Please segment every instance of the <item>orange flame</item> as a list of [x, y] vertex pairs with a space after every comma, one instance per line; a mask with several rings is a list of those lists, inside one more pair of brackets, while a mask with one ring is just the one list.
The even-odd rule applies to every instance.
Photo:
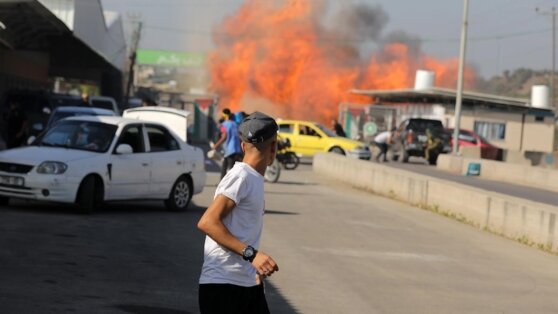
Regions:
[[[363, 62], [354, 50], [354, 43], [346, 43], [332, 32], [324, 30], [318, 22], [319, 16], [316, 1], [300, 0], [285, 0], [279, 6], [273, 1], [247, 0], [237, 13], [224, 19], [214, 32], [215, 50], [210, 54], [209, 63], [211, 78], [210, 89], [221, 96], [221, 105], [234, 111], [241, 110], [250, 111], [261, 110], [282, 118], [309, 119], [323, 121], [336, 116], [339, 102], [359, 100], [349, 93], [349, 89], [385, 89], [408, 88], [413, 86], [416, 70], [421, 69], [433, 70], [436, 74], [436, 86], [455, 88], [458, 60], [438, 60], [417, 52], [411, 53], [409, 47], [403, 43], [395, 43], [386, 45]], [[467, 86], [474, 81], [475, 73], [467, 68], [465, 80]]]

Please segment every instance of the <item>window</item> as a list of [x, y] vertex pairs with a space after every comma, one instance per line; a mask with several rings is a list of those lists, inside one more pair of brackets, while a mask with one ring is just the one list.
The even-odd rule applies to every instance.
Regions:
[[117, 147], [121, 144], [126, 144], [131, 146], [133, 150], [133, 153], [140, 153], [144, 152], [143, 137], [142, 131], [140, 126], [130, 126], [125, 129], [122, 133], [119, 140]]
[[319, 135], [312, 127], [304, 125], [299, 125], [299, 133], [300, 135], [313, 136], [320, 137]]
[[477, 140], [471, 135], [467, 133], [460, 133], [459, 136], [459, 140], [468, 142], [472, 144], [477, 144]]
[[292, 124], [279, 124], [279, 131], [277, 132], [283, 133], [292, 134], [294, 129], [294, 125]]
[[149, 125], [146, 127], [147, 131], [150, 145], [150, 151], [152, 152], [171, 151], [180, 149], [178, 142], [174, 139], [167, 130], [159, 126]]
[[536, 116], [535, 119], [536, 122], [544, 122], [544, 116]]
[[475, 121], [474, 128], [475, 133], [489, 140], [504, 140], [506, 131], [506, 123], [491, 122]]

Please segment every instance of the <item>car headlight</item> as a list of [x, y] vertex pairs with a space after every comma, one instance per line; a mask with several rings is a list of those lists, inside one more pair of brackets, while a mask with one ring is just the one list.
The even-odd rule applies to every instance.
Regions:
[[41, 174], [62, 174], [67, 170], [67, 166], [65, 163], [59, 162], [50, 161], [46, 161], [42, 163], [41, 163], [37, 169], [37, 172]]

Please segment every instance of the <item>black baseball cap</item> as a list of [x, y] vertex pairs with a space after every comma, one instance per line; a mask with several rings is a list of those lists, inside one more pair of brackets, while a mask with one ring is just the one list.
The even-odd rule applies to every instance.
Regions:
[[253, 143], [261, 143], [269, 139], [275, 135], [278, 130], [278, 126], [275, 120], [271, 117], [264, 114], [260, 112], [254, 112], [248, 116], [243, 120], [239, 126], [239, 133], [241, 138], [244, 142]]

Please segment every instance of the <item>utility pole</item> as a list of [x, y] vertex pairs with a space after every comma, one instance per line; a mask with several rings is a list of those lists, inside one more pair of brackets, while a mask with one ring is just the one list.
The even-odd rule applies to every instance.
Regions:
[[131, 90], [134, 79], [134, 74], [136, 61], [137, 51], [139, 44], [141, 36], [142, 27], [143, 23], [139, 20], [140, 16], [134, 15], [136, 16], [131, 16], [132, 22], [136, 24], [132, 36], [130, 43], [131, 43], [130, 50], [130, 57], [129, 55], [130, 62], [129, 66], [127, 84], [123, 107], [127, 109]]
[[554, 110], [556, 109], [555, 104], [555, 61], [556, 51], [555, 46], [556, 38], [555, 34], [556, 26], [555, 28], [556, 20], [556, 13], [557, 15], [554, 5], [551, 10], [547, 11], [541, 11], [538, 7], [534, 10], [538, 13], [545, 16], [552, 16], [552, 62], [551, 85], [551, 104]]
[[455, 111], [454, 117], [455, 119], [453, 137], [453, 154], [458, 155], [458, 147], [460, 126], [462, 103], [463, 88], [464, 68], [466, 48], [467, 35], [468, 19], [468, 0], [464, 0], [463, 22], [461, 34], [460, 55], [459, 63], [458, 82], [456, 98]]

